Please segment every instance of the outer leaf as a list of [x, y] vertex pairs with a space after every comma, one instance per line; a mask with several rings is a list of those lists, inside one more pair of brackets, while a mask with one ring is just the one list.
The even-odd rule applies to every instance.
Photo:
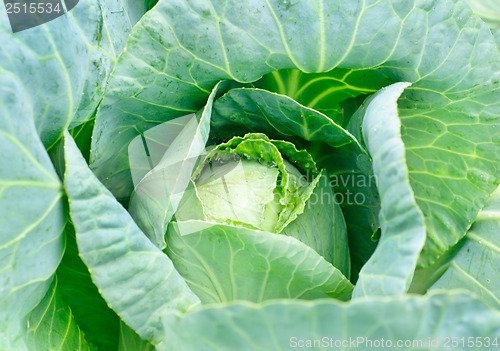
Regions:
[[135, 191], [130, 200], [129, 212], [140, 227], [157, 247], [164, 249], [166, 245], [165, 240], [165, 234], [168, 226], [190, 181], [191, 175], [199, 157], [204, 153], [209, 134], [213, 102], [219, 87], [219, 83], [213, 90], [205, 107], [202, 111], [198, 122], [194, 115], [187, 121], [185, 126], [170, 144], [168, 149], [159, 162], [137, 185]]
[[118, 351], [154, 351], [155, 347], [149, 343], [141, 339], [139, 335], [138, 335], [123, 322], [120, 325], [120, 334], [119, 347]]
[[[462, 238], [491, 194], [498, 187], [500, 171], [500, 145], [499, 141], [500, 105], [499, 83], [500, 79], [500, 57], [487, 27], [458, 2], [450, 16], [446, 7], [447, 2], [439, 2], [439, 6], [430, 13], [429, 23], [441, 23], [428, 32], [427, 40], [440, 35], [438, 27], [452, 25], [453, 44], [449, 43], [444, 51], [450, 53], [437, 64], [429, 55], [434, 49], [426, 48], [422, 55], [418, 82], [408, 89], [399, 102], [399, 113], [402, 123], [402, 135], [405, 146], [411, 184], [418, 204], [424, 215], [427, 232], [427, 240], [419, 260], [419, 266], [428, 266]], [[470, 62], [470, 66], [458, 68], [455, 62]], [[487, 61], [485, 55], [492, 55]]]
[[108, 303], [126, 323], [130, 326], [143, 338], [154, 343], [160, 343], [165, 336], [161, 319], [167, 314], [176, 310], [183, 312], [196, 305], [199, 301], [175, 270], [171, 261], [149, 241], [136, 225], [126, 211], [93, 175], [70, 136], [65, 134], [65, 156], [66, 162], [65, 185], [70, 204], [70, 214], [76, 230], [77, 243], [81, 257], [89, 269], [94, 282]]
[[[433, 295], [425, 297], [406, 297], [398, 299], [376, 298], [361, 299], [348, 304], [334, 301], [303, 302], [299, 301], [277, 301], [259, 305], [249, 304], [237, 304], [226, 306], [209, 308], [170, 320], [168, 324], [170, 330], [167, 340], [158, 350], [229, 350], [249, 351], [258, 350], [323, 349], [345, 349], [368, 350], [390, 348], [373, 346], [380, 345], [385, 339], [385, 345], [390, 342], [393, 350], [449, 350], [444, 345], [446, 338], [479, 338], [484, 341], [486, 336], [491, 343], [496, 338], [500, 339], [500, 315], [498, 311], [488, 309], [483, 303], [465, 294]], [[398, 340], [415, 340], [411, 347], [397, 345]]]
[[496, 308], [500, 308], [500, 239], [498, 235], [500, 232], [500, 187], [492, 196], [477, 218], [465, 239], [461, 242], [459, 251], [455, 253], [455, 256], [442, 267], [438, 268], [440, 272], [446, 270], [442, 276], [432, 285], [431, 289], [453, 289], [458, 288], [467, 289], [482, 297], [487, 302]]
[[[43, 297], [62, 255], [63, 244], [61, 235], [64, 221], [61, 184], [38, 137], [38, 133], [46, 147], [53, 146], [65, 128], [69, 126], [72, 120], [85, 120], [92, 114], [101, 98], [109, 74], [116, 58], [115, 49], [122, 50], [128, 32], [123, 20], [121, 1], [108, 2], [92, 0], [82, 0], [70, 13], [42, 26], [12, 34], [4, 6], [0, 6], [0, 40], [2, 47], [0, 51], [0, 147], [3, 151], [0, 160], [0, 349], [15, 350], [23, 348], [23, 337], [26, 327], [25, 316]], [[108, 35], [119, 28], [112, 43]]]
[[88, 268], [82, 261], [79, 255], [76, 242], [75, 231], [72, 223], [68, 223], [65, 230], [66, 236], [66, 248], [62, 261], [57, 270], [57, 290], [63, 301], [70, 308], [76, 322], [85, 335], [85, 339], [100, 350], [117, 350], [120, 323], [119, 318], [109, 307], [100, 294], [97, 287], [93, 283]]
[[64, 302], [60, 295], [57, 276], [56, 277], [45, 297], [31, 314], [29, 321], [29, 333], [27, 343], [30, 351], [63, 350], [95, 350], [86, 341], [82, 332], [79, 328], [74, 319], [70, 309]]
[[483, 1], [475, 0], [465, 0], [469, 4], [475, 13], [485, 20], [489, 24], [495, 24], [500, 25], [500, 5], [497, 1], [493, 0], [481, 0]]
[[171, 224], [167, 233], [167, 246], [166, 251], [180, 273], [204, 303], [217, 303], [238, 300], [245, 300], [257, 302], [279, 298], [298, 298], [311, 299], [330, 296], [346, 299], [350, 297], [352, 286], [339, 270], [326, 261], [311, 248], [292, 237], [233, 226], [196, 221], [185, 221]]
[[466, 0], [469, 4], [474, 12], [483, 19], [490, 28], [495, 37], [497, 41], [497, 47], [500, 48], [500, 3], [495, 0]]
[[[46, 293], [55, 270], [61, 259], [64, 245], [62, 234], [65, 221], [62, 198], [63, 193], [61, 184], [46, 152], [36, 133], [33, 121], [28, 118], [29, 112], [28, 107], [22, 103], [23, 96], [21, 87], [16, 83], [13, 75], [0, 73], [0, 81], [9, 79], [16, 88], [12, 90], [10, 85], [0, 85], [0, 263], [0, 349], [9, 350], [22, 350], [22, 345], [14, 346], [15, 342], [23, 339], [26, 326], [25, 317], [40, 301]], [[11, 105], [7, 106], [1, 101], [11, 101]]]
[[362, 269], [354, 292], [354, 296], [403, 294], [408, 289], [421, 251], [425, 242], [426, 236], [423, 215], [416, 203], [414, 195], [409, 183], [409, 177], [406, 162], [404, 145], [401, 139], [400, 129], [401, 125], [397, 113], [397, 100], [409, 83], [397, 83], [381, 90], [367, 101], [364, 108], [360, 113], [364, 114], [363, 125], [363, 133], [368, 149], [373, 157], [373, 166], [381, 199], [382, 208], [380, 213], [381, 239], [373, 255]]
[[[79, 105], [74, 105], [76, 109], [71, 126], [75, 126], [88, 120], [95, 114], [96, 109], [102, 98], [109, 78], [116, 62], [125, 45], [132, 28], [146, 11], [146, 8], [136, 7], [131, 0], [79, 0], [78, 5], [68, 13], [75, 24], [76, 33], [68, 39], [72, 43], [81, 38], [86, 47], [87, 61], [82, 63], [86, 74], [82, 77], [84, 85], [81, 93], [77, 91], [81, 97], [77, 95], [73, 97], [74, 101], [80, 100]], [[71, 68], [67, 72], [73, 82], [81, 77], [72, 75]], [[58, 51], [63, 52], [67, 50], [67, 42], [66, 40]], [[81, 51], [76, 54], [85, 57]], [[74, 60], [79, 58], [74, 56]]]
[[[106, 83], [119, 53], [125, 45], [125, 41], [132, 26], [126, 13], [122, 0], [105, 1], [101, 0], [82, 0], [68, 14], [38, 27], [12, 34], [4, 6], [0, 7], [0, 40], [2, 47], [0, 54], [0, 86], [11, 91], [19, 91], [19, 96], [26, 109], [26, 115], [33, 120], [45, 146], [50, 147], [59, 139], [63, 132], [74, 120], [73, 125], [81, 123], [92, 116], [103, 95]], [[1, 100], [5, 108], [13, 112], [17, 109], [14, 101], [6, 99], [4, 94]]]
[[500, 56], [490, 31], [479, 18], [472, 16], [469, 8], [461, 1], [421, 0], [372, 0], [316, 2], [308, 1], [285, 2], [276, 0], [214, 1], [175, 0], [159, 2], [141, 21], [132, 33], [126, 52], [121, 57], [96, 123], [92, 162], [98, 176], [113, 189], [115, 183], [108, 169], [127, 170], [126, 145], [140, 132], [158, 123], [200, 108], [217, 80], [228, 78], [246, 82], [257, 80], [263, 75], [279, 69], [297, 68], [304, 72], [326, 72], [337, 67], [356, 69], [379, 67], [388, 79], [413, 83], [399, 103], [402, 126], [402, 137], [406, 147], [411, 184], [426, 221], [429, 236], [419, 264], [428, 265], [462, 238], [489, 196], [498, 187], [500, 170], [500, 147], [497, 142], [500, 111]]
[[167, 150], [187, 125], [194, 119], [194, 114], [190, 114], [164, 123], [148, 130], [134, 139], [129, 145], [128, 150], [130, 169], [134, 185], [137, 185], [152, 169], [158, 165]]

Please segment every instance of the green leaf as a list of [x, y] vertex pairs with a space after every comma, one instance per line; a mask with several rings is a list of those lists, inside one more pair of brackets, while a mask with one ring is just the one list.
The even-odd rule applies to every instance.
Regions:
[[330, 296], [345, 299], [349, 298], [353, 287], [343, 274], [311, 248], [294, 238], [284, 235], [270, 233], [241, 227], [197, 221], [187, 221], [183, 222], [172, 222], [167, 232], [167, 243], [166, 252], [175, 264], [176, 268], [203, 303], [217, 303], [238, 300], [245, 300], [257, 302], [278, 298], [296, 298], [311, 299]]
[[132, 27], [140, 20], [142, 16], [154, 6], [158, 0], [125, 0], [125, 5], [127, 10], [126, 13], [129, 19], [129, 21]]
[[139, 335], [135, 333], [132, 329], [128, 327], [125, 323], [121, 322], [120, 327], [120, 333], [119, 346], [118, 351], [155, 351], [155, 347], [151, 344], [141, 339]]
[[70, 214], [76, 230], [76, 237], [80, 255], [91, 273], [93, 281], [111, 308], [144, 339], [157, 344], [165, 338], [162, 322], [162, 318], [173, 311], [185, 311], [197, 305], [199, 301], [175, 270], [171, 261], [157, 248], [149, 240], [140, 230], [127, 212], [104, 186], [93, 175], [69, 134], [65, 134], [65, 150], [66, 169], [64, 182], [70, 205]]
[[12, 33], [4, 6], [0, 6], [0, 41], [2, 45], [0, 52], [0, 146], [2, 150], [0, 174], [0, 277], [0, 348], [8, 350], [23, 349], [22, 342], [14, 347], [15, 339], [22, 340], [26, 327], [25, 316], [45, 295], [54, 272], [62, 257], [63, 246], [62, 233], [65, 221], [62, 198], [63, 194], [62, 187], [44, 147], [52, 148], [70, 123], [76, 124], [88, 119], [94, 112], [103, 95], [104, 88], [118, 54], [124, 46], [131, 26], [124, 23], [123, 7], [121, 1], [82, 0], [71, 12], [44, 25], [14, 34]]
[[42, 299], [48, 289], [54, 273], [63, 255], [64, 241], [62, 235], [65, 222], [62, 185], [38, 136], [32, 120], [28, 118], [28, 107], [20, 101], [23, 97], [20, 88], [11, 90], [9, 86], [0, 84], [0, 99], [9, 99], [17, 109], [11, 112], [0, 100], [0, 271], [0, 349], [9, 350], [23, 350], [23, 345], [14, 346], [17, 341], [23, 340], [26, 327], [26, 316]]
[[101, 350], [117, 350], [118, 346], [119, 325], [120, 325], [119, 317], [109, 308], [106, 302], [99, 293], [98, 289], [93, 283], [88, 269], [81, 259], [79, 255], [75, 234], [75, 230], [71, 222], [68, 222], [65, 229], [66, 239], [66, 247], [64, 255], [56, 273], [58, 278], [57, 287], [57, 291], [66, 305], [70, 308], [76, 322], [85, 335], [86, 340]]
[[406, 164], [405, 151], [400, 130], [401, 126], [397, 110], [397, 100], [410, 83], [397, 83], [381, 90], [367, 101], [359, 113], [363, 115], [363, 136], [369, 151], [373, 158], [373, 166], [381, 199], [381, 211], [379, 216], [381, 228], [381, 237], [374, 253], [362, 269], [353, 296], [358, 297], [370, 295], [395, 295], [405, 293], [410, 285], [420, 252], [425, 242], [426, 236], [423, 214], [418, 207], [412, 190], [410, 186], [408, 170]]
[[77, 127], [74, 128], [69, 131], [72, 136], [85, 159], [88, 162], [90, 158], [90, 154], [92, 134], [95, 123], [95, 116]]
[[148, 10], [149, 10], [155, 6], [157, 4], [158, 0], [144, 0], [145, 4], [145, 8]]
[[30, 315], [28, 324], [29, 328], [27, 342], [30, 351], [63, 350], [95, 350], [85, 339], [84, 335], [76, 323], [70, 309], [61, 297], [59, 290], [59, 283], [56, 275], [46, 295], [37, 307], [33, 311]]
[[198, 124], [193, 113], [164, 123], [156, 126], [150, 129], [133, 139], [128, 147], [128, 151], [130, 167], [133, 182], [136, 186], [161, 160], [170, 146], [190, 122]]
[[490, 28], [497, 42], [497, 47], [500, 48], [500, 3], [496, 0], [466, 0], [472, 9], [474, 13], [481, 17]]
[[[490, 309], [480, 301], [463, 294], [449, 293], [423, 297], [407, 296], [396, 299], [375, 297], [362, 299], [349, 303], [330, 301], [303, 302], [299, 301], [275, 301], [263, 304], [235, 304], [211, 307], [169, 320], [168, 324], [169, 332], [165, 344], [159, 345], [158, 350], [229, 350], [253, 351], [258, 350], [289, 350], [293, 348], [310, 349], [345, 349], [368, 350], [389, 348], [375, 345], [386, 345], [390, 342], [393, 350], [446, 350], [444, 343], [448, 341], [472, 338], [484, 341], [488, 338], [491, 349], [497, 348], [492, 344], [500, 340], [500, 312]], [[398, 340], [415, 340], [411, 347], [397, 346]]]
[[255, 83], [256, 87], [278, 93], [282, 95], [286, 95], [305, 106], [323, 113], [340, 125], [346, 127], [351, 116], [345, 109], [343, 102], [347, 100], [368, 95], [376, 92], [383, 87], [389, 85], [394, 82], [386, 76], [380, 70], [374, 69], [367, 69], [359, 70], [338, 68], [324, 73], [305, 73], [296, 69], [290, 70], [276, 71], [266, 75], [261, 79]]
[[[500, 92], [499, 87], [500, 57], [487, 27], [477, 18], [470, 15], [470, 10], [459, 1], [451, 14], [447, 13], [446, 3], [441, 2], [435, 11], [430, 12], [429, 20], [440, 22], [439, 27], [450, 27], [450, 40], [444, 51], [449, 55], [438, 60], [427, 60], [431, 48], [424, 50], [419, 81], [406, 90], [399, 102], [399, 113], [402, 123], [402, 135], [405, 145], [411, 184], [418, 204], [424, 215], [427, 232], [427, 240], [419, 260], [419, 266], [425, 267], [430, 265], [463, 237], [490, 195], [498, 187], [500, 171], [500, 146], [498, 142], [500, 117]], [[443, 36], [435, 26], [427, 36]], [[456, 62], [470, 62], [470, 66], [461, 66]], [[474, 36], [474, 42], [470, 41], [470, 35]]]
[[[69, 96], [72, 100], [74, 112], [73, 120], [69, 128], [76, 126], [89, 120], [94, 114], [105, 92], [107, 83], [115, 64], [125, 45], [132, 28], [147, 9], [134, 6], [132, 0], [114, 0], [110, 1], [96, 0], [80, 0], [77, 6], [69, 12], [68, 16], [73, 21], [68, 25], [75, 28], [73, 34], [65, 33], [57, 51], [62, 57], [60, 61], [69, 67], [65, 70], [70, 78], [71, 84], [75, 87], [75, 81], [81, 80], [83, 84], [81, 90], [73, 90], [76, 94], [69, 92]], [[77, 56], [65, 57], [64, 53], [68, 46], [68, 41], [73, 44], [83, 42], [85, 51], [76, 51]], [[80, 61], [82, 58], [87, 60], [80, 63], [79, 71], [73, 75], [72, 69], [76, 61]], [[51, 27], [52, 23], [48, 23], [51, 32], [66, 28], [61, 24]]]
[[27, 116], [32, 119], [45, 146], [49, 148], [59, 139], [66, 128], [80, 124], [89, 119], [94, 113], [98, 104], [102, 98], [107, 81], [118, 55], [125, 46], [125, 42], [133, 24], [129, 21], [122, 0], [105, 1], [101, 0], [81, 0], [69, 13], [43, 25], [13, 34], [3, 5], [0, 9], [0, 40], [2, 47], [0, 54], [0, 85], [8, 91], [17, 92], [20, 102], [3, 94], [0, 101], [6, 110], [15, 115], [18, 109], [18, 104], [24, 104]]
[[[402, 124], [401, 133], [405, 145], [411, 185], [425, 219], [428, 236], [419, 264], [427, 267], [463, 237], [477, 214], [499, 183], [500, 165], [500, 147], [498, 141], [500, 117], [500, 56], [488, 27], [461, 1], [420, 0], [412, 1], [368, 0], [361, 2], [332, 1], [328, 2], [261, 0], [203, 2], [180, 0], [175, 2], [161, 1], [144, 16], [132, 32], [125, 52], [120, 58], [97, 117], [91, 162], [99, 178], [118, 195], [116, 184], [131, 184], [127, 169], [126, 147], [137, 134], [157, 124], [202, 107], [212, 87], [221, 79], [231, 79], [242, 82], [252, 82], [273, 71], [296, 68], [304, 72], [327, 72], [338, 67], [358, 70], [378, 68], [390, 81], [407, 81], [413, 84], [399, 101], [399, 114]], [[361, 212], [359, 206], [343, 210], [350, 225], [352, 212], [357, 212], [359, 218], [373, 219], [370, 211]], [[358, 228], [363, 237], [371, 237], [377, 226], [368, 233], [368, 228]]]
[[[190, 181], [191, 175], [200, 156], [204, 153], [209, 134], [213, 102], [219, 87], [219, 83], [213, 90], [205, 107], [202, 111], [198, 121], [194, 115], [185, 121], [185, 127], [179, 130], [179, 134], [169, 143], [167, 151], [153, 169], [144, 176], [136, 186], [130, 200], [129, 211], [134, 220], [155, 245], [161, 249], [165, 248], [166, 244], [164, 239], [167, 227], [179, 205], [181, 199]], [[142, 137], [137, 139], [143, 145]], [[152, 165], [154, 161], [150, 161]]]
[[488, 24], [493, 25], [500, 26], [500, 4], [495, 0], [465, 0], [470, 6], [474, 12], [479, 16]]
[[439, 279], [432, 285], [430, 289], [467, 289], [481, 297], [485, 301], [495, 308], [500, 309], [500, 275], [498, 267], [500, 267], [500, 239], [498, 235], [500, 232], [500, 187], [494, 193], [484, 208], [479, 214], [464, 240], [460, 243], [460, 247], [453, 257], [444, 266], [439, 268], [440, 272], [445, 271]]

